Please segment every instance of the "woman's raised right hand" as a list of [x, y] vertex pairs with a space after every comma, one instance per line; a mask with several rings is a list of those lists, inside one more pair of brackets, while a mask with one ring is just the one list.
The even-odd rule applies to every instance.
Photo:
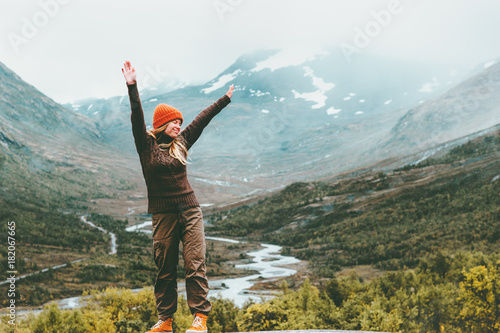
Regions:
[[137, 75], [133, 66], [132, 68], [130, 61], [126, 61], [124, 64], [124, 68], [122, 68], [122, 72], [124, 76], [126, 81], [128, 85], [136, 83], [136, 77]]

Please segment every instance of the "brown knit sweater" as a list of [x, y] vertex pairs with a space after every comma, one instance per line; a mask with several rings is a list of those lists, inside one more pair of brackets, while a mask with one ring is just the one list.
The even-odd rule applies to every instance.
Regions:
[[[140, 100], [137, 84], [128, 85], [129, 97], [132, 111], [131, 115], [132, 129], [136, 147], [140, 160], [148, 192], [148, 214], [177, 211], [181, 208], [200, 206], [187, 179], [186, 167], [176, 159], [169, 155], [168, 149], [160, 149], [156, 140], [147, 133], [142, 106]], [[216, 102], [198, 114], [196, 118], [183, 130], [179, 134], [178, 138], [184, 141], [185, 145], [188, 150], [197, 140], [212, 118], [230, 103], [230, 98], [225, 95]]]

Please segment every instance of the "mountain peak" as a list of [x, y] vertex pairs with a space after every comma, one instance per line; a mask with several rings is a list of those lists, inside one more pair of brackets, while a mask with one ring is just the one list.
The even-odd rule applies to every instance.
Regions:
[[0, 98], [0, 120], [3, 126], [2, 132], [10, 132], [5, 136], [14, 137], [19, 136], [19, 133], [23, 133], [19, 140], [27, 142], [38, 142], [43, 138], [52, 138], [63, 136], [75, 137], [81, 140], [96, 139], [100, 137], [100, 133], [95, 122], [88, 118], [82, 116], [64, 108], [32, 86], [26, 82], [13, 71], [4, 64], [0, 62], [0, 91], [2, 91]]

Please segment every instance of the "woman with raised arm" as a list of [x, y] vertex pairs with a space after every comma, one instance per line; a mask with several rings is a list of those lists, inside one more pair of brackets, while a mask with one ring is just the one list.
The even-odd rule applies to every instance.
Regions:
[[230, 87], [227, 93], [213, 104], [198, 114], [196, 118], [182, 131], [183, 115], [177, 109], [166, 104], [159, 104], [154, 110], [152, 130], [147, 131], [136, 81], [136, 71], [127, 60], [122, 69], [127, 85], [132, 112], [131, 114], [132, 130], [148, 192], [148, 214], [152, 214], [153, 234], [153, 253], [158, 272], [154, 286], [154, 290], [159, 320], [147, 333], [172, 332], [172, 324], [173, 316], [177, 309], [177, 271], [179, 242], [183, 242], [183, 252], [187, 300], [188, 305], [194, 317], [193, 324], [185, 333], [207, 333], [206, 323], [208, 314], [211, 309], [211, 304], [208, 299], [208, 282], [206, 274], [205, 257], [206, 249], [202, 211], [187, 178], [186, 168], [188, 151], [197, 140], [212, 118], [230, 103], [234, 87]]

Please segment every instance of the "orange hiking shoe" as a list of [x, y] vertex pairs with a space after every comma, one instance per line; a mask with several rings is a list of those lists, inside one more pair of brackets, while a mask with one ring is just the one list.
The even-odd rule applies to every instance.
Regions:
[[207, 316], [203, 314], [199, 313], [197, 313], [191, 326], [187, 331], [186, 329], [186, 333], [207, 333], [207, 326], [206, 324], [207, 320]]
[[173, 332], [172, 327], [172, 323], [173, 319], [172, 318], [168, 318], [164, 321], [162, 320], [158, 320], [158, 322], [147, 332], [145, 333], [171, 333]]

